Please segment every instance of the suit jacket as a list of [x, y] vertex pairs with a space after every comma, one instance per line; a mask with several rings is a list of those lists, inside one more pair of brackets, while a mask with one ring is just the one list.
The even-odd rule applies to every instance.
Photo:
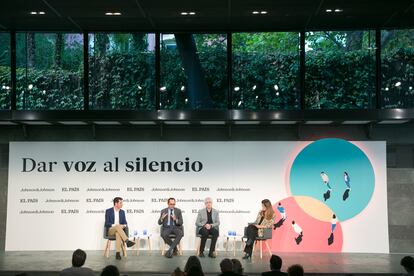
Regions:
[[[108, 228], [112, 227], [112, 223], [113, 225], [115, 221], [115, 213], [114, 208], [110, 208], [106, 210], [105, 215], [105, 227]], [[126, 225], [127, 225], [126, 217], [125, 215], [125, 211], [121, 209], [119, 211], [119, 224]]]
[[286, 273], [279, 271], [274, 270], [274, 271], [263, 272], [261, 275], [264, 276], [287, 276], [287, 273]]
[[[208, 219], [207, 214], [207, 209], [205, 208], [200, 210], [199, 210], [196, 221], [195, 225], [197, 226], [197, 229], [199, 229], [202, 227], [206, 224]], [[219, 213], [217, 210], [213, 208], [212, 211], [212, 222], [213, 220], [212, 226], [218, 230], [219, 230], [220, 221], [219, 218]]]
[[69, 267], [71, 268], [67, 268], [61, 271], [59, 275], [62, 276], [95, 276], [95, 274], [90, 268], [82, 267]]
[[[182, 227], [183, 223], [182, 213], [180, 209], [178, 208], [174, 208], [173, 211], [176, 218], [175, 225], [175, 226]], [[168, 214], [162, 221], [162, 216], [163, 214], [168, 212], [168, 208], [166, 208], [161, 210], [160, 216], [157, 223], [163, 227], [167, 227], [168, 225]]]
[[[265, 217], [260, 225], [265, 227], [266, 228], [272, 228], [274, 223], [275, 223], [276, 214], [275, 213], [271, 219], [266, 219]], [[259, 223], [261, 219], [261, 212], [259, 212], [256, 219], [255, 224], [259, 224]], [[258, 229], [258, 235], [259, 237], [263, 237], [263, 231], [265, 231], [261, 228], [262, 229]]]

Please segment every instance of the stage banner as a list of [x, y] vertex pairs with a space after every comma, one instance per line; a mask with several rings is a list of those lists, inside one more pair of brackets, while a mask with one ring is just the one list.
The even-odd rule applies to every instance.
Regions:
[[[161, 210], [167, 207], [167, 197], [177, 198], [176, 207], [183, 211], [184, 235], [182, 242], [184, 250], [195, 250], [197, 240], [195, 223], [198, 211], [204, 208], [205, 197], [213, 198], [213, 207], [220, 212], [220, 235], [216, 250], [232, 250], [233, 240], [239, 252], [245, 225], [256, 220], [263, 199], [270, 199], [276, 216], [271, 237], [268, 241], [269, 248], [275, 252], [366, 252], [389, 253], [388, 233], [386, 170], [386, 145], [384, 141], [350, 141], [329, 138], [315, 141], [285, 142], [16, 142], [10, 142], [6, 238], [6, 251], [45, 250], [73, 250], [79, 248], [87, 250], [103, 250], [105, 245], [103, 236], [104, 228], [105, 210], [113, 206], [113, 197], [123, 197], [130, 238], [139, 237], [151, 241], [152, 250], [158, 250], [163, 244], [157, 222]], [[148, 248], [141, 240], [141, 250]]]

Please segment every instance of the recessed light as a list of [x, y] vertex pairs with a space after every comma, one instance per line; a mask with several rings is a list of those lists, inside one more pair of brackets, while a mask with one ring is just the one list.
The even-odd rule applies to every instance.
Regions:
[[267, 14], [267, 11], [261, 11], [260, 14]]
[[189, 15], [195, 15], [197, 13], [193, 12], [189, 12]]
[[33, 15], [45, 15], [45, 12], [43, 11], [32, 11], [28, 14]]
[[188, 12], [181, 12], [181, 15], [188, 15]]
[[160, 88], [160, 91], [166, 91], [167, 90], [165, 86], [164, 86]]
[[259, 11], [253, 11], [252, 14], [259, 14]]
[[395, 83], [395, 87], [397, 87], [401, 86], [401, 82], [399, 81]]
[[331, 13], [332, 11], [332, 9], [326, 9], [327, 14], [328, 13]]
[[338, 13], [344, 11], [341, 9], [335, 9], [334, 11]]
[[123, 14], [120, 12], [106, 12], [105, 15], [108, 16], [119, 16]]
[[234, 86], [234, 91], [236, 91], [236, 92], [240, 90], [240, 87], [236, 86], [235, 88]]

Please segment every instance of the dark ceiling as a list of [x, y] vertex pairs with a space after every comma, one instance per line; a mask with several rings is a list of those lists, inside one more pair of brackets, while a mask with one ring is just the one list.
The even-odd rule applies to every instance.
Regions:
[[[101, 30], [112, 31], [200, 31], [239, 31], [294, 30], [338, 29], [373, 28], [414, 28], [414, 0], [275, 0], [128, 0], [0, 0], [0, 30], [28, 30], [97, 31]], [[197, 14], [193, 16], [181, 16], [182, 11], [193, 11]], [[122, 16], [106, 16], [104, 12], [121, 12]], [[46, 15], [30, 15], [30, 11], [44, 11]], [[267, 11], [267, 15], [253, 15], [252, 11]], [[327, 13], [327, 9], [340, 9], [344, 11]]]

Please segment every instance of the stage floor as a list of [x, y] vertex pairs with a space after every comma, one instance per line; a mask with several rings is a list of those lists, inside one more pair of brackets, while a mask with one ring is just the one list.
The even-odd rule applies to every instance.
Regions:
[[[317, 275], [336, 274], [352, 274], [357, 275], [374, 274], [400, 275], [404, 272], [399, 263], [404, 254], [370, 254], [348, 253], [337, 254], [327, 253], [279, 253], [283, 260], [283, 272], [290, 265], [298, 263], [304, 267], [306, 273]], [[133, 252], [128, 250], [128, 256], [120, 261], [116, 260], [112, 250], [109, 258], [103, 257], [103, 251], [87, 251], [87, 258], [85, 266], [92, 268], [98, 276], [101, 269], [107, 265], [116, 265], [120, 270], [122, 275], [169, 275], [177, 267], [183, 269], [188, 257], [194, 254], [194, 251], [185, 251], [183, 256], [179, 256], [169, 259], [161, 256], [159, 251], [154, 251], [150, 254], [145, 251], [141, 251], [139, 257]], [[20, 252], [0, 252], [0, 275], [14, 275], [18, 272], [26, 272], [30, 275], [58, 275], [59, 271], [71, 265], [71, 251], [30, 251]], [[266, 253], [261, 260], [258, 254], [251, 260], [246, 261], [241, 259], [241, 253], [235, 257], [241, 260], [245, 270], [246, 275], [258, 275], [269, 268], [269, 257]], [[219, 263], [224, 258], [234, 258], [233, 254], [219, 251], [217, 259], [205, 258], [200, 259], [206, 275], [219, 275]]]

